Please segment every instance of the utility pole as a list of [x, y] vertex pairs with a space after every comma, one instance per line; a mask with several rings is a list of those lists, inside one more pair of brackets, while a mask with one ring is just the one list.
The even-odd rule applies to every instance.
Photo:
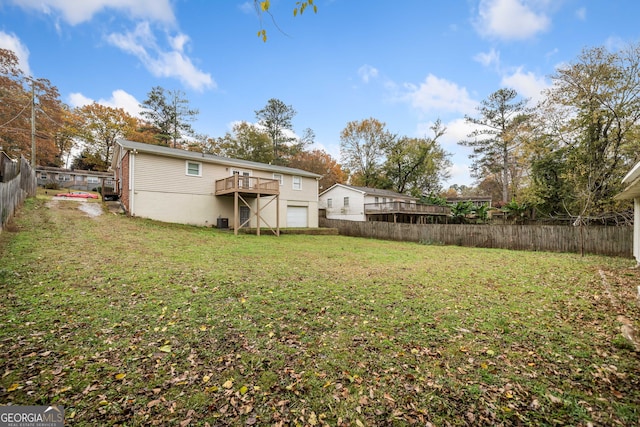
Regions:
[[36, 144], [35, 133], [36, 129], [35, 124], [35, 92], [34, 81], [35, 80], [31, 79], [31, 166], [34, 170], [36, 166]]

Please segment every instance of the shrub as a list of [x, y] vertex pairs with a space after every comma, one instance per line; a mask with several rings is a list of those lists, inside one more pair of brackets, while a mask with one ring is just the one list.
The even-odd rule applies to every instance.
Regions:
[[60, 189], [60, 185], [56, 182], [52, 181], [47, 181], [49, 182], [45, 183], [44, 188], [47, 189], [59, 190]]

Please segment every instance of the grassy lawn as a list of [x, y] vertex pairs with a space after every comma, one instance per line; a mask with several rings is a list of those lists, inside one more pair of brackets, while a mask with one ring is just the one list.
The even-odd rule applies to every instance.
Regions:
[[78, 201], [53, 202], [46, 196], [28, 200], [14, 224], [0, 238], [0, 404], [64, 405], [68, 425], [298, 425], [302, 426], [449, 425], [636, 425], [640, 422], [640, 356], [620, 334], [620, 315], [640, 326], [640, 311], [635, 295], [640, 276], [629, 259], [423, 245], [332, 236], [264, 235], [260, 237], [133, 219], [109, 213], [93, 218], [77, 208]]

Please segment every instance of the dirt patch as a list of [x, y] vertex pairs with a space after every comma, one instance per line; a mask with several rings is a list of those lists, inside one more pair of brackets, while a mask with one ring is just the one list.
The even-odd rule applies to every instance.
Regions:
[[81, 199], [71, 199], [54, 197], [51, 201], [47, 203], [47, 207], [52, 208], [58, 208], [60, 200], [68, 201], [77, 203], [78, 209], [82, 211], [89, 216], [93, 218], [101, 215], [104, 213], [103, 208], [101, 203], [88, 202], [87, 200]]
[[89, 216], [92, 217], [96, 217], [102, 215], [103, 211], [103, 209], [102, 204], [96, 203], [90, 203], [84, 202], [79, 205], [79, 209], [84, 212]]

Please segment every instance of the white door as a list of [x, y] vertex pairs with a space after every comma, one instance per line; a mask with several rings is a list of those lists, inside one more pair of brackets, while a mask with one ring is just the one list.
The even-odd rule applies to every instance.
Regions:
[[308, 207], [287, 206], [287, 227], [308, 227]]

